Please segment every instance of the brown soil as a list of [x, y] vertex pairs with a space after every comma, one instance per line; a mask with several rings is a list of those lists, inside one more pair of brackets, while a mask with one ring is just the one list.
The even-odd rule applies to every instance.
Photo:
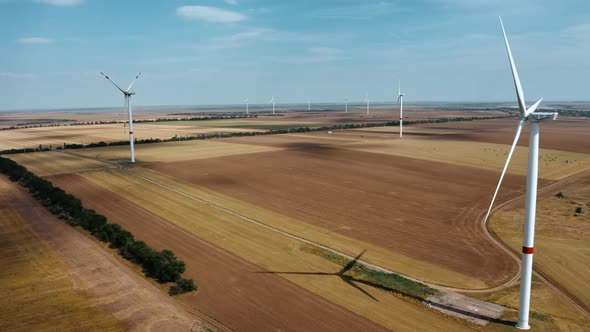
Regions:
[[[23, 189], [13, 183], [10, 192], [12, 206], [37, 236], [47, 244], [70, 269], [66, 277], [70, 279], [75, 290], [87, 294], [94, 303], [101, 308], [112, 313], [118, 319], [126, 323], [130, 329], [139, 331], [164, 330], [189, 330], [195, 323], [202, 323], [196, 312], [190, 312], [153, 284], [147, 281], [139, 272], [134, 270], [121, 259], [78, 230], [68, 225], [51, 214]], [[220, 329], [220, 324], [209, 322], [204, 325]], [[77, 326], [77, 322], [72, 322], [72, 326]]]
[[[497, 173], [445, 164], [377, 154], [352, 151], [306, 143], [303, 149], [292, 149], [252, 155], [234, 156], [204, 160], [145, 165], [145, 167], [174, 176], [186, 182], [205, 187], [281, 214], [401, 253], [407, 256], [437, 264], [480, 279], [490, 285], [496, 285], [512, 277], [517, 270], [515, 262], [505, 253], [496, 247], [483, 236], [479, 224], [498, 179]], [[499, 201], [522, 194], [525, 182], [523, 177], [507, 176]]]
[[121, 197], [99, 188], [77, 175], [62, 175], [49, 178], [63, 189], [76, 195], [88, 206], [107, 216], [110, 222], [121, 224], [138, 238], [158, 249], [172, 249], [178, 257], [186, 262], [187, 270], [184, 276], [192, 278], [200, 285], [198, 294], [183, 297], [183, 301], [212, 317], [220, 319], [224, 325], [237, 330], [286, 330], [301, 331], [384, 330], [381, 326], [328, 301], [274, 274], [260, 274], [261, 268], [182, 230], [176, 226]]
[[[584, 118], [560, 117], [557, 121], [546, 121], [541, 123], [540, 142], [540, 148], [583, 153], [590, 153], [590, 118]], [[502, 144], [511, 144], [514, 136], [518, 120], [515, 117], [510, 119], [503, 119], [487, 120], [441, 124], [422, 125], [415, 127], [462, 131], [462, 133], [448, 134], [439, 135], [434, 133], [430, 136], [433, 140], [442, 137], [448, 139], [474, 141], [486, 142]], [[518, 145], [523, 146], [528, 146], [530, 125], [527, 125], [521, 136]]]

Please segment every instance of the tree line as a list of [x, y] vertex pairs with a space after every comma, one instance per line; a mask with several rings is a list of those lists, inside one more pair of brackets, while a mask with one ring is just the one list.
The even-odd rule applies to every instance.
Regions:
[[[220, 120], [232, 119], [251, 118], [255, 118], [258, 116], [254, 114], [236, 113], [220, 113], [222, 114], [208, 115], [203, 115], [196, 117], [157, 118], [153, 119], [138, 119], [133, 121], [133, 123], [167, 122], [172, 121], [197, 121]], [[54, 123], [44, 124], [25, 123], [3, 128], [0, 128], [0, 130], [9, 130], [33, 128], [48, 127], [71, 126], [100, 125], [107, 124], [113, 124], [128, 123], [127, 120], [92, 121], [80, 122], [75, 122], [75, 120], [64, 119], [54, 120]], [[55, 122], [72, 122], [74, 123], [61, 124]], [[184, 115], [191, 115], [191, 113], [187, 113]], [[183, 115], [185, 113], [179, 113], [179, 115]], [[176, 114], [168, 114], [172, 116]]]
[[183, 278], [182, 274], [185, 270], [185, 263], [177, 258], [173, 252], [169, 250], [158, 251], [152, 248], [143, 241], [136, 240], [133, 235], [119, 224], [109, 223], [106, 217], [98, 213], [94, 210], [85, 208], [79, 199], [31, 172], [11, 159], [0, 157], [0, 172], [8, 176], [11, 181], [17, 182], [24, 187], [52, 213], [73, 226], [78, 226], [84, 229], [101, 241], [108, 243], [110, 247], [116, 249], [122, 257], [141, 266], [145, 275], [155, 279], [160, 283], [175, 282], [168, 292], [173, 295], [195, 290], [196, 286], [193, 280]]

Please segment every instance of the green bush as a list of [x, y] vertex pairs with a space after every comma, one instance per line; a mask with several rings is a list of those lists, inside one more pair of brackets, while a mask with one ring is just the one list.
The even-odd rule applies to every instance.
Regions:
[[192, 279], [179, 278], [176, 282], [175, 285], [171, 286], [169, 292], [170, 295], [176, 295], [185, 293], [193, 291], [197, 289], [197, 287], [193, 281]]

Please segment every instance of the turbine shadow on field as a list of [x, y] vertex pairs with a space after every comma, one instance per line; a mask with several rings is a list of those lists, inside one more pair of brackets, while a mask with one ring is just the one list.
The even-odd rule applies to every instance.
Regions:
[[291, 142], [282, 144], [281, 147], [288, 149], [296, 149], [303, 152], [313, 154], [318, 154], [325, 155], [333, 152], [338, 149], [333, 147], [326, 144], [322, 144], [311, 142], [306, 142], [302, 141], [300, 142]]
[[329, 276], [336, 276], [352, 287], [356, 289], [373, 300], [379, 302], [377, 299], [360, 287], [353, 282], [366, 283], [368, 282], [356, 279], [354, 277], [344, 274], [354, 267], [360, 257], [364, 254], [366, 250], [363, 250], [355, 259], [350, 262], [339, 271], [334, 273], [320, 272], [288, 272], [268, 271], [256, 272], [259, 273], [282, 274], [306, 275]]
[[467, 318], [471, 318], [498, 324], [510, 326], [514, 326], [515, 322], [493, 317], [467, 310], [463, 308], [459, 308], [442, 303], [435, 299], [425, 299], [384, 285], [367, 280], [359, 279], [345, 274], [355, 266], [360, 258], [367, 250], [363, 250], [360, 254], [347, 264], [339, 271], [334, 273], [322, 272], [297, 272], [275, 271], [261, 271], [256, 273], [282, 274], [293, 275], [329, 276], [336, 276], [352, 287], [356, 289], [373, 300], [379, 303], [379, 300], [354, 283], [364, 284], [388, 292], [398, 294], [402, 296], [424, 304], [430, 307], [438, 310]]

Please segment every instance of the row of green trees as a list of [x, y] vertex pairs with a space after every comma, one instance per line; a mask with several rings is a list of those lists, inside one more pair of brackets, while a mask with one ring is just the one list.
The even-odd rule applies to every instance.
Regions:
[[107, 218], [93, 210], [85, 208], [80, 200], [74, 196], [55, 186], [50, 182], [34, 174], [11, 159], [0, 157], [0, 172], [6, 175], [13, 181], [28, 189], [30, 193], [54, 214], [74, 226], [78, 226], [86, 230], [101, 241], [109, 243], [110, 247], [117, 249], [121, 256], [141, 266], [145, 274], [161, 283], [177, 282], [170, 290], [170, 295], [195, 290], [196, 286], [192, 280], [182, 278], [182, 274], [185, 270], [185, 263], [177, 258], [171, 250], [158, 251], [152, 248], [142, 241], [136, 240], [131, 233], [118, 224], [108, 223]]

